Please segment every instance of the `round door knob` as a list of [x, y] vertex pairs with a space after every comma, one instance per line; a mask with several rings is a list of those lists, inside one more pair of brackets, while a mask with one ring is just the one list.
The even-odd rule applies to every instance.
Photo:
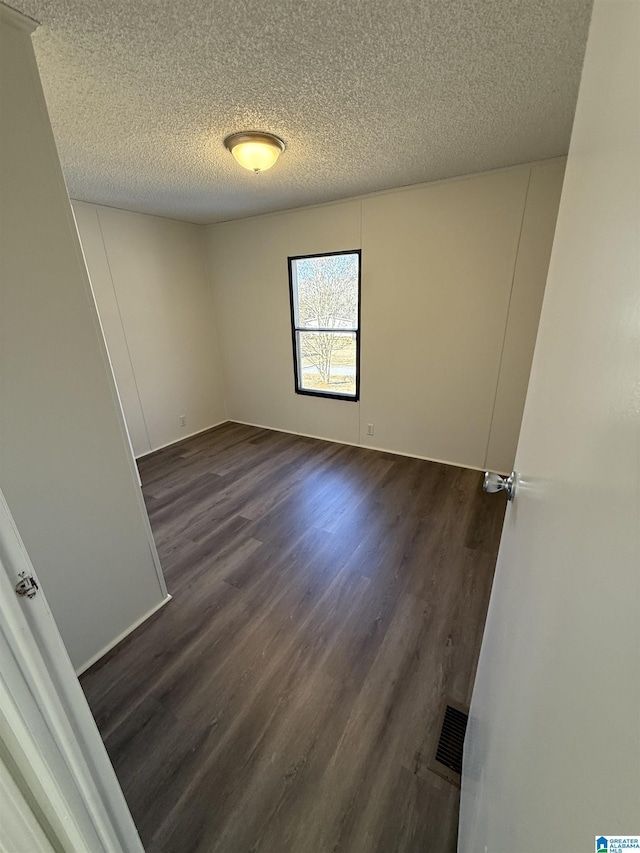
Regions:
[[510, 501], [514, 499], [516, 491], [516, 481], [517, 477], [516, 472], [512, 472], [509, 477], [504, 477], [498, 474], [490, 472], [485, 472], [483, 484], [484, 491], [488, 493], [495, 493], [501, 491], [506, 492], [507, 496]]

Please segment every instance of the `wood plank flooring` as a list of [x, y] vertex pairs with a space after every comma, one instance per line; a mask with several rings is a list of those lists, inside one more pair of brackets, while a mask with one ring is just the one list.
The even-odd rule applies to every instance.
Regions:
[[504, 496], [484, 496], [478, 472], [229, 423], [145, 458], [140, 465], [146, 504], [173, 600], [80, 679], [147, 850], [169, 853], [398, 853], [455, 850], [459, 791], [427, 769], [443, 697], [469, 702], [505, 508]]

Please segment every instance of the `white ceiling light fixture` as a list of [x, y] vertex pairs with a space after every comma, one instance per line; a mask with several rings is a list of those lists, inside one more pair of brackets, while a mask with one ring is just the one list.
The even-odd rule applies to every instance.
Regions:
[[285, 144], [282, 139], [270, 133], [250, 131], [231, 134], [224, 141], [224, 145], [232, 154], [238, 163], [245, 168], [256, 173], [265, 171], [273, 166], [280, 155], [285, 149]]

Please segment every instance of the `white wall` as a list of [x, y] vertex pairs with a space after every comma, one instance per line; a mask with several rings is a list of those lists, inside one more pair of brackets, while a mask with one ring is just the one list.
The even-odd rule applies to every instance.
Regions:
[[358, 248], [360, 243], [360, 201], [348, 201], [341, 204], [243, 220], [209, 228], [210, 267], [214, 285], [214, 298], [221, 348], [229, 418], [354, 443], [359, 441], [359, 407], [357, 403], [309, 397], [295, 394], [290, 318], [287, 259], [289, 255]]
[[155, 551], [130, 452], [42, 93], [29, 34], [6, 21], [7, 12], [0, 12], [0, 239], [1, 243], [0, 478], [6, 499], [39, 577], [74, 665], [79, 668], [164, 599], [164, 586], [156, 571]]
[[[564, 159], [389, 192], [333, 204], [210, 226], [208, 232], [209, 254], [227, 394], [228, 415], [232, 419], [481, 468], [510, 471], [517, 440], [564, 169]], [[287, 268], [287, 256], [362, 248], [362, 334], [360, 403], [306, 397], [294, 394]], [[366, 436], [366, 423], [374, 423], [375, 437]], [[500, 364], [504, 347], [508, 363]]]
[[[141, 455], [225, 420], [226, 413], [211, 293], [207, 272], [203, 228], [192, 224], [85, 203], [73, 202], [78, 229], [135, 455]], [[180, 416], [185, 416], [185, 426], [181, 425]]]
[[482, 467], [495, 471], [512, 471], [524, 406], [547, 275], [563, 181], [565, 163], [555, 161], [533, 167], [531, 171], [517, 253], [501, 356], [485, 462]]
[[536, 850], [593, 851], [595, 836], [640, 834], [640, 283], [640, 3], [631, 0], [595, 0], [551, 261], [516, 462], [521, 478], [519, 494], [507, 512], [472, 702], [463, 771], [459, 848], [461, 853], [526, 853]]

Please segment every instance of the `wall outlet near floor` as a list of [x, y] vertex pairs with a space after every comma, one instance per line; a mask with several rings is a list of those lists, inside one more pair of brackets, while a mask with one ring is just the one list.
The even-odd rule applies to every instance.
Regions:
[[372, 423], [367, 423], [367, 435], [369, 436], [373, 436], [374, 434], [374, 424]]
[[180, 415], [179, 418], [181, 426], [186, 426], [186, 416], [184, 415]]

